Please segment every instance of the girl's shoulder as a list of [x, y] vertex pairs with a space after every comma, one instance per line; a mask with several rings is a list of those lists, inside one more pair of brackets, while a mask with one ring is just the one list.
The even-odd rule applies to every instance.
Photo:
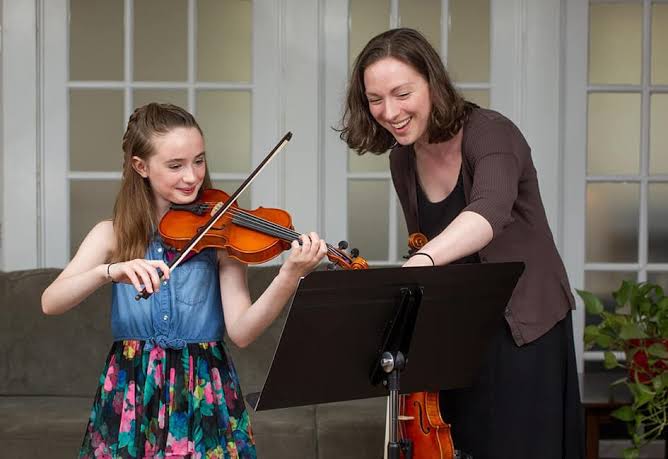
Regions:
[[88, 243], [87, 245], [92, 245], [98, 249], [110, 254], [115, 250], [116, 242], [113, 220], [104, 220], [97, 223], [90, 231], [84, 241]]

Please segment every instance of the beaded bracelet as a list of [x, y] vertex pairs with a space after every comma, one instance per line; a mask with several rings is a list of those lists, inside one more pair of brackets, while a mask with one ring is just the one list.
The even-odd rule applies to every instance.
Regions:
[[435, 266], [435, 264], [434, 260], [428, 253], [422, 252], [415, 252], [411, 257], [415, 256], [416, 255], [423, 255], [429, 258], [432, 263], [433, 266]]

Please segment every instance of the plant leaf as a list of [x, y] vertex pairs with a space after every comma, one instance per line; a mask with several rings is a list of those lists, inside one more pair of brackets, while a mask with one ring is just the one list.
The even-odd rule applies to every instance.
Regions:
[[657, 342], [653, 344], [647, 348], [647, 352], [652, 355], [661, 359], [668, 359], [668, 349], [664, 343]]
[[624, 307], [628, 302], [631, 296], [632, 296], [634, 284], [624, 279], [620, 287], [617, 291], [613, 292], [613, 296], [616, 302], [619, 307]]
[[639, 458], [639, 451], [637, 448], [633, 447], [629, 447], [624, 449], [623, 454], [623, 458], [626, 459], [635, 459]]
[[612, 351], [605, 351], [604, 354], [604, 367], [607, 369], [611, 369], [615, 368], [618, 364], [617, 359], [615, 355]]
[[647, 338], [647, 336], [640, 328], [637, 323], [627, 323], [622, 326], [619, 334], [620, 338], [625, 340], [632, 339], [638, 339]]
[[600, 334], [598, 327], [599, 326], [593, 325], [589, 325], [585, 327], [584, 332], [584, 340], [585, 344], [589, 345], [597, 341], [597, 339]]
[[634, 411], [630, 406], [626, 405], [614, 410], [611, 414], [612, 416], [623, 421], [632, 421], [634, 418]]
[[586, 310], [588, 314], [599, 315], [604, 310], [604, 306], [598, 298], [590, 292], [576, 289], [576, 291], [583, 300], [585, 304]]

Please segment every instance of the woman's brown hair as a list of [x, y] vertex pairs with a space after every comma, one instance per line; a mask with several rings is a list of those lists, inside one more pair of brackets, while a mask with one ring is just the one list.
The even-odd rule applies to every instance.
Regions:
[[372, 38], [355, 60], [347, 93], [345, 111], [341, 122], [340, 137], [351, 148], [362, 154], [369, 152], [380, 154], [385, 152], [396, 143], [394, 137], [375, 120], [370, 112], [367, 98], [365, 94], [364, 73], [369, 66], [384, 58], [392, 57], [414, 68], [428, 82], [431, 101], [431, 115], [427, 130], [429, 144], [450, 140], [460, 130], [471, 108], [455, 88], [438, 54], [423, 35], [415, 30], [407, 28], [399, 28], [386, 31]]
[[[123, 261], [144, 257], [146, 249], [157, 227], [156, 216], [156, 205], [149, 181], [138, 174], [133, 167], [132, 157], [136, 156], [146, 161], [155, 153], [153, 140], [177, 128], [195, 128], [203, 135], [201, 129], [193, 116], [183, 108], [170, 104], [150, 103], [136, 109], [130, 116], [122, 142], [124, 156], [121, 187], [116, 199], [113, 212], [113, 223], [116, 245], [110, 261]], [[207, 168], [202, 188], [211, 188], [211, 182]]]

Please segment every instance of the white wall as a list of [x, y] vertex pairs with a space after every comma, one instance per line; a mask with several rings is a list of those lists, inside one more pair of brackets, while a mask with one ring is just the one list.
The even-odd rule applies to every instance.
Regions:
[[[341, 23], [345, 21], [345, 2], [332, 0], [283, 0], [277, 1], [259, 0], [254, 3], [255, 14], [265, 14], [271, 27], [260, 38], [275, 37], [272, 51], [263, 62], [271, 61], [270, 69], [278, 68], [279, 78], [273, 82], [273, 94], [264, 94], [254, 102], [254, 123], [271, 124], [267, 119], [275, 120], [272, 128], [254, 137], [254, 153], [263, 157], [263, 148], [274, 143], [286, 130], [293, 130], [295, 137], [273, 169], [258, 180], [258, 196], [270, 196], [269, 201], [254, 204], [282, 206], [293, 212], [297, 230], [317, 229], [321, 232], [335, 224], [331, 213], [340, 214], [346, 200], [345, 192], [333, 181], [325, 187], [321, 184], [332, 177], [332, 164], [341, 169], [341, 156], [331, 162], [331, 147], [338, 139], [329, 129], [339, 110], [332, 95], [332, 75], [323, 60], [341, 50], [333, 49], [340, 41]], [[493, 46], [497, 49], [492, 66], [493, 77], [503, 77], [506, 86], [493, 88], [492, 105], [516, 121], [530, 142], [540, 178], [542, 195], [550, 223], [558, 243], [562, 245], [562, 204], [561, 100], [563, 93], [561, 79], [563, 35], [561, 29], [562, 1], [491, 0], [497, 19], [492, 35]], [[42, 259], [38, 223], [38, 159], [40, 125], [36, 114], [38, 105], [38, 82], [36, 22], [39, 8], [50, 8], [51, 3], [3, 0], [2, 105], [5, 116], [1, 123], [4, 133], [11, 132], [11, 138], [1, 137], [4, 168], [0, 170], [0, 221], [12, 225], [3, 225], [3, 249], [0, 265], [4, 270], [37, 267]], [[264, 96], [272, 99], [268, 105], [279, 109], [263, 110]], [[264, 69], [256, 69], [256, 77], [272, 78], [272, 75], [261, 75]], [[330, 15], [322, 22], [322, 11], [329, 11]], [[13, 25], [8, 34], [7, 24]]]

